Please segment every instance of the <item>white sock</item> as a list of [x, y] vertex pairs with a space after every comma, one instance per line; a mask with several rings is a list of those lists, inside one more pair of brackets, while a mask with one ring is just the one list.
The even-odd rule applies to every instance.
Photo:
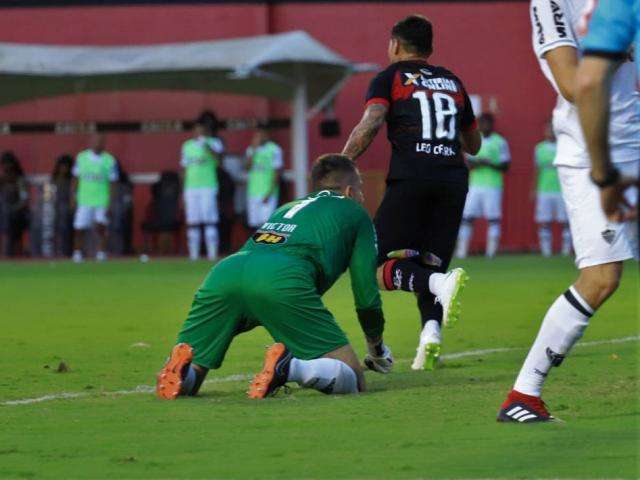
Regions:
[[447, 275], [446, 273], [432, 273], [429, 277], [429, 288], [430, 292], [436, 296], [439, 296], [441, 289], [443, 284], [446, 279]]
[[497, 252], [499, 244], [501, 229], [500, 224], [496, 222], [489, 222], [487, 233], [487, 238], [486, 257], [494, 257]]
[[199, 226], [193, 226], [187, 228], [187, 240], [190, 260], [197, 260], [199, 256], [201, 237], [201, 232]]
[[568, 226], [565, 226], [562, 231], [562, 244], [561, 251], [563, 256], [569, 256], [571, 252], [572, 245], [572, 241], [570, 229]]
[[428, 320], [425, 324], [421, 333], [420, 338], [420, 344], [424, 345], [430, 343], [441, 343], [441, 330], [440, 323], [435, 320]]
[[527, 356], [513, 388], [522, 393], [539, 397], [548, 373], [553, 364], [554, 357], [561, 362], [563, 357], [568, 354], [572, 347], [582, 336], [594, 311], [572, 286], [554, 302], [547, 312], [541, 327], [532, 347]]
[[218, 250], [218, 228], [214, 225], [207, 225], [205, 228], [205, 240], [207, 252], [207, 256], [209, 260], [213, 260], [217, 258]]
[[459, 258], [465, 258], [467, 257], [469, 245], [472, 237], [473, 231], [473, 225], [469, 222], [463, 222], [461, 226], [459, 231], [458, 242], [456, 252], [456, 256]]
[[551, 229], [547, 226], [543, 226], [538, 229], [538, 233], [540, 249], [541, 252], [544, 257], [550, 257], [552, 254], [552, 233]]
[[294, 358], [290, 362], [288, 381], [296, 382], [303, 388], [313, 388], [327, 394], [341, 394], [358, 393], [356, 373], [345, 363], [339, 360], [327, 358], [320, 358], [306, 361]]

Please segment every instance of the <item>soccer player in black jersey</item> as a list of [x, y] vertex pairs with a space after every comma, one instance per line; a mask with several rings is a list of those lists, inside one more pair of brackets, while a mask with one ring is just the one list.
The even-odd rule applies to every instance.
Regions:
[[[414, 261], [428, 267], [430, 272], [446, 272], [454, 250], [468, 188], [468, 171], [462, 151], [475, 155], [481, 146], [481, 138], [469, 98], [460, 79], [446, 68], [429, 64], [428, 59], [433, 52], [431, 23], [424, 16], [412, 15], [393, 25], [388, 50], [390, 65], [373, 79], [367, 92], [365, 112], [360, 122], [353, 130], [342, 152], [355, 160], [367, 149], [383, 124], [387, 122], [387, 135], [392, 147], [385, 195], [374, 219], [379, 241], [379, 262], [382, 266], [383, 280], [387, 287], [412, 291], [415, 270], [398, 268], [395, 257], [415, 254]], [[453, 269], [447, 277], [448, 286], [446, 295], [432, 293], [444, 290], [433, 284], [440, 275], [429, 278], [430, 291], [417, 294], [423, 328], [413, 369], [434, 368], [440, 354], [440, 325], [451, 326], [459, 316], [459, 294], [467, 275], [462, 269]]]

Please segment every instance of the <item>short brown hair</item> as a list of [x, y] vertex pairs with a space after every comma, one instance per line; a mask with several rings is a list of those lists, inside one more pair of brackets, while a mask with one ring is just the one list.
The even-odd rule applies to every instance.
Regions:
[[425, 17], [417, 14], [413, 14], [397, 22], [393, 27], [391, 31], [391, 36], [402, 43], [405, 49], [420, 55], [429, 56], [433, 51], [433, 30], [431, 22]]
[[347, 185], [353, 184], [358, 178], [358, 171], [356, 165], [348, 156], [331, 152], [330, 154], [325, 154], [317, 158], [314, 163], [311, 172], [312, 189], [316, 190], [324, 188], [332, 189], [341, 188]]

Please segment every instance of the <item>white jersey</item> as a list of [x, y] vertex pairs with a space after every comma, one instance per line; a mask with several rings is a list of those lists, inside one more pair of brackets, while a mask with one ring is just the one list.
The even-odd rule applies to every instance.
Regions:
[[[556, 165], [579, 167], [590, 167], [590, 161], [579, 121], [577, 108], [562, 97], [543, 54], [561, 46], [575, 47], [580, 55], [580, 42], [586, 33], [589, 18], [595, 6], [595, 0], [532, 0], [530, 7], [533, 47], [543, 72], [558, 94], [558, 98], [553, 114], [553, 126], [557, 141]], [[636, 87], [637, 82], [636, 69], [634, 63], [627, 61], [616, 71], [611, 88], [611, 107], [609, 137], [612, 162], [618, 163], [640, 159], [640, 95]]]

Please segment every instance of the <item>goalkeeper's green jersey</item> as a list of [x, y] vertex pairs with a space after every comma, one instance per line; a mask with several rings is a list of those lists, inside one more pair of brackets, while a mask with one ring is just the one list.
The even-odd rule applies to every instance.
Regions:
[[323, 294], [331, 287], [345, 270], [349, 267], [355, 304], [359, 314], [363, 311], [378, 310], [381, 317], [381, 300], [376, 278], [377, 258], [376, 235], [372, 221], [363, 207], [356, 202], [339, 194], [325, 190], [313, 193], [302, 199], [284, 205], [275, 211], [266, 223], [262, 225], [243, 247], [241, 251], [262, 252], [277, 252], [304, 259], [314, 266], [315, 283], [319, 293]]

